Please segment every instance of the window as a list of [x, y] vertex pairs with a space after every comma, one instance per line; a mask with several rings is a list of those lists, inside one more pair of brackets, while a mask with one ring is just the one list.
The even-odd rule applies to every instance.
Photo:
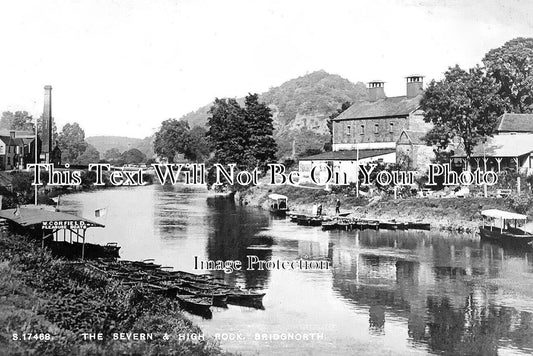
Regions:
[[375, 124], [374, 129], [374, 133], [377, 134], [378, 134], [379, 130], [379, 124]]
[[365, 125], [361, 125], [360, 128], [360, 134], [363, 135], [364, 135], [365, 131]]
[[389, 126], [389, 132], [392, 133], [393, 133], [394, 124], [392, 121]]
[[348, 125], [346, 129], [346, 135], [351, 135], [351, 126]]
[[7, 161], [8, 165], [11, 165], [11, 157], [8, 156]]

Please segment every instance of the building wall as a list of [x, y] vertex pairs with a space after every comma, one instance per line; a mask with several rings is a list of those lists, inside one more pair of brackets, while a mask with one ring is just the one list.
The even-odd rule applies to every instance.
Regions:
[[[401, 132], [406, 128], [408, 121], [407, 117], [390, 117], [386, 118], [360, 119], [336, 121], [333, 122], [333, 144], [339, 147], [354, 147], [349, 149], [356, 148], [356, 144], [362, 144], [368, 146], [373, 146], [368, 144], [396, 142]], [[377, 148], [381, 145], [372, 145]]]
[[[356, 159], [352, 160], [332, 161], [321, 160], [313, 161], [301, 160], [299, 163], [300, 182], [310, 182], [310, 174], [313, 167], [317, 166], [320, 173], [320, 177], [325, 180], [327, 176], [327, 170], [325, 166], [332, 167], [333, 173], [339, 173], [342, 177], [345, 172], [346, 174], [348, 184], [357, 181], [357, 176]], [[396, 163], [396, 152], [390, 153], [358, 160], [360, 165], [365, 165], [368, 163], [378, 161], [385, 163]]]
[[418, 131], [426, 132], [430, 130], [432, 125], [424, 121], [423, 111], [417, 110], [407, 116], [399, 117], [374, 118], [333, 121], [333, 151], [345, 150], [362, 149], [396, 148], [396, 142], [403, 130]]
[[397, 148], [397, 163], [401, 165], [404, 161], [405, 163], [404, 156], [409, 158], [409, 169], [415, 169], [421, 172], [426, 172], [428, 169], [431, 162], [435, 155], [431, 146], [422, 145], [418, 144], [410, 144], [398, 143]]

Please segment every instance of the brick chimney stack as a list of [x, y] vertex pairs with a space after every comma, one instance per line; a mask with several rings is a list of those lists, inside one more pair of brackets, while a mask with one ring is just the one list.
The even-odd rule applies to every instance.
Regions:
[[368, 100], [371, 101], [376, 101], [380, 99], [386, 98], [386, 96], [384, 90], [384, 83], [385, 82], [376, 80], [368, 83]]
[[406, 78], [406, 94], [408, 98], [413, 98], [423, 93], [423, 76], [419, 75], [411, 75], [407, 77]]
[[50, 163], [50, 154], [53, 148], [52, 141], [52, 102], [51, 94], [52, 88], [49, 84], [44, 87], [45, 92], [44, 95], [44, 108], [43, 112], [42, 133], [42, 137], [41, 156], [43, 156], [45, 163]]

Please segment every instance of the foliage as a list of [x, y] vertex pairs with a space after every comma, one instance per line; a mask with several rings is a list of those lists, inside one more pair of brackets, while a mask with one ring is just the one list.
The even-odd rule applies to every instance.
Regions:
[[206, 137], [207, 131], [204, 127], [196, 126], [191, 128], [189, 132], [189, 143], [184, 154], [187, 158], [197, 162], [203, 162], [208, 158], [210, 153], [209, 144]]
[[268, 163], [276, 162], [277, 145], [273, 137], [273, 122], [271, 110], [263, 103], [259, 101], [258, 94], [249, 94], [245, 99], [245, 118], [244, 125], [245, 130], [244, 134], [246, 138], [246, 147], [245, 160], [250, 168], [258, 167], [264, 169]]
[[109, 161], [113, 161], [118, 159], [121, 157], [121, 153], [118, 148], [110, 148], [112, 149], [108, 149], [104, 154], [104, 158]]
[[22, 130], [33, 131], [35, 130], [33, 121], [34, 121], [33, 117], [26, 111], [18, 111], [14, 112], [8, 111], [4, 111], [0, 119], [0, 128], [4, 129], [15, 130]]
[[[0, 348], [6, 354], [75, 355], [141, 354], [152, 355], [161, 354], [184, 355], [209, 355], [220, 354], [220, 349], [210, 340], [200, 340], [196, 342], [179, 339], [177, 334], [202, 332], [185, 318], [173, 300], [148, 293], [138, 286], [126, 287], [82, 265], [77, 265], [53, 258], [49, 252], [42, 250], [25, 237], [2, 234], [0, 238], [0, 261], [11, 261], [0, 263], [0, 290], [7, 292], [3, 296], [0, 302], [0, 319], [5, 326], [4, 333], [39, 332], [52, 334], [55, 340], [46, 342], [38, 341], [13, 342], [4, 337], [0, 339]], [[111, 335], [116, 332], [154, 332], [154, 340], [143, 342], [128, 343], [114, 340]], [[104, 334], [104, 341], [87, 343], [80, 338], [79, 333], [88, 331]], [[161, 335], [167, 331], [170, 340], [164, 340]]]
[[66, 123], [63, 127], [61, 132], [58, 137], [59, 144], [62, 154], [62, 162], [68, 163], [72, 163], [87, 150], [88, 145], [85, 141], [85, 134], [84, 130], [80, 127], [78, 123]]
[[275, 137], [279, 147], [278, 154], [278, 158], [292, 157], [293, 142], [294, 144], [294, 148], [295, 156], [302, 156], [302, 153], [310, 149], [322, 149], [329, 141], [331, 136], [324, 134], [320, 134], [315, 131], [304, 128], [297, 130], [289, 130], [279, 134]]
[[126, 164], [140, 164], [140, 163], [145, 161], [146, 159], [146, 155], [139, 150], [134, 148], [130, 149], [130, 150], [123, 152], [120, 158]]
[[272, 136], [273, 131], [271, 110], [264, 104], [259, 102], [257, 94], [250, 94], [246, 97], [244, 109], [239, 105], [235, 99], [216, 99], [210, 111], [209, 126], [207, 137], [214, 151], [214, 163], [229, 164], [235, 163], [239, 169], [251, 169], [264, 166], [268, 163], [275, 161], [275, 154], [277, 150], [277, 146]]
[[174, 119], [170, 119], [163, 122], [161, 128], [155, 135], [154, 146], [154, 150], [156, 154], [167, 159], [170, 162], [174, 162], [175, 156], [179, 153], [184, 154], [184, 158], [194, 161], [203, 161], [209, 156], [209, 149], [207, 141], [205, 137], [206, 133], [206, 129], [199, 127], [194, 127], [190, 129], [188, 122]]
[[84, 152], [74, 160], [74, 164], [85, 165], [87, 165], [99, 162], [100, 158], [100, 153], [91, 145], [87, 145], [87, 146]]
[[517, 212], [523, 214], [527, 214], [533, 207], [533, 195], [530, 193], [525, 194], [523, 193], [519, 194], [513, 193], [506, 198], [506, 201], [509, 206]]
[[499, 84], [499, 95], [510, 102], [512, 112], [519, 113], [533, 113], [533, 38], [516, 38], [507, 42], [502, 46], [498, 48], [490, 50], [483, 59], [484, 64], [490, 77], [495, 79], [496, 83]]
[[457, 66], [448, 69], [442, 81], [432, 81], [425, 92], [420, 106], [425, 113], [424, 121], [432, 123], [435, 127], [434, 131], [429, 135], [430, 142], [438, 140], [437, 144], [441, 148], [450, 144], [452, 138], [460, 138], [463, 144], [466, 156], [470, 157], [475, 145], [482, 139], [492, 134], [496, 124], [498, 116], [504, 112], [507, 104], [497, 94], [499, 87], [492, 78], [486, 76], [481, 68], [477, 67], [466, 71]]

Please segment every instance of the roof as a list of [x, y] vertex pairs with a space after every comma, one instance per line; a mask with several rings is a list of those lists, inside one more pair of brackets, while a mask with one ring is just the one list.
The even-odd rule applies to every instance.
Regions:
[[497, 218], [497, 219], [514, 220], [527, 220], [527, 216], [525, 215], [513, 213], [496, 209], [488, 209], [490, 210], [485, 210], [481, 212], [481, 215], [488, 217]]
[[9, 136], [0, 136], [0, 140], [1, 140], [7, 145], [12, 145], [12, 146], [16, 145], [20, 146], [25, 144], [24, 143], [23, 139], [15, 137], [16, 138], [12, 138]]
[[338, 151], [326, 152], [319, 154], [307, 157], [300, 158], [300, 161], [308, 161], [329, 160], [333, 161], [350, 160], [362, 159], [374, 157], [386, 154], [394, 153], [396, 149], [372, 149], [368, 150], [359, 150], [358, 155], [356, 150], [350, 150]]
[[13, 177], [13, 175], [4, 171], [0, 171], [0, 186], [7, 187], [12, 185]]
[[426, 136], [427, 132], [419, 131], [417, 131], [403, 130], [399, 137], [397, 141], [398, 143], [403, 139], [401, 138], [406, 137], [409, 143], [416, 144], [420, 144], [425, 145], [424, 137]]
[[[514, 134], [496, 135], [493, 137], [488, 138], [485, 144], [478, 144], [474, 149], [471, 157], [519, 157], [533, 152], [533, 133], [518, 133]], [[458, 149], [454, 157], [465, 157], [464, 149]]]
[[16, 130], [4, 129], [0, 129], [0, 135], [5, 136], [10, 136], [10, 133], [14, 131], [15, 133], [15, 137], [26, 136], [31, 135], [35, 135], [35, 133], [34, 131], [22, 130]]
[[286, 196], [279, 194], [271, 194], [267, 197], [270, 199], [275, 200], [283, 199], [287, 200], [288, 199], [287, 196]]
[[377, 118], [406, 116], [416, 110], [419, 106], [422, 95], [417, 96], [409, 99], [407, 96], [389, 97], [373, 101], [369, 101], [365, 100], [356, 102], [333, 120], [336, 121], [354, 119]]
[[533, 114], [522, 114], [506, 113], [499, 117], [499, 121], [496, 132], [529, 132], [533, 133]]
[[75, 215], [62, 212], [50, 211], [38, 208], [19, 208], [17, 209], [12, 209], [0, 210], [0, 217], [7, 219], [23, 227], [28, 227], [42, 224], [42, 222], [81, 221], [82, 221], [89, 227], [104, 227], [104, 225], [98, 223]]

